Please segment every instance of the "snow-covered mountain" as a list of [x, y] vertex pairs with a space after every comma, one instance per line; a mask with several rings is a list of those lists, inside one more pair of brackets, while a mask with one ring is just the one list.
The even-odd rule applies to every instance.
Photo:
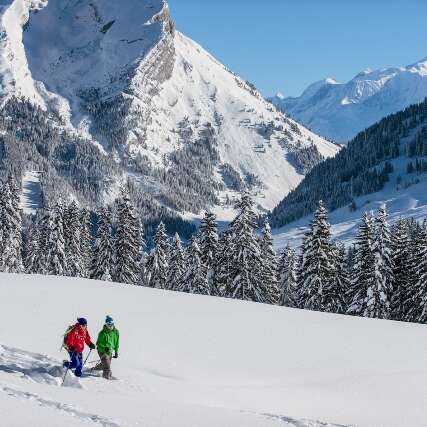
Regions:
[[[131, 286], [64, 277], [0, 274], [0, 302], [8, 301], [1, 305], [0, 352], [0, 425], [10, 427], [28, 425], [50, 427], [99, 426], [201, 427], [317, 427], [352, 426], [423, 427], [426, 419], [425, 388], [427, 374], [425, 325], [343, 316]], [[61, 364], [66, 352], [59, 352], [63, 331], [78, 316], [87, 316], [90, 334], [95, 338], [107, 313], [113, 316], [121, 336], [119, 358], [113, 360], [112, 369], [118, 380], [109, 382], [97, 377], [76, 378], [70, 375], [61, 388]], [[96, 358], [93, 351], [86, 366], [92, 366]], [[70, 294], [85, 296], [81, 298], [64, 298]]]
[[390, 68], [372, 71], [368, 70], [360, 73], [347, 83], [339, 83], [331, 78], [319, 81], [309, 86], [300, 97], [285, 97], [279, 93], [271, 101], [281, 110], [322, 136], [341, 143], [345, 143], [352, 139], [356, 134], [388, 115], [401, 110], [412, 104], [420, 102], [427, 96], [427, 58], [406, 67]]
[[150, 194], [160, 203], [179, 211], [198, 211], [203, 206], [214, 205], [221, 214], [228, 210], [229, 202], [242, 188], [250, 190], [262, 209], [270, 209], [300, 182], [306, 172], [324, 157], [332, 156], [340, 149], [281, 114], [250, 85], [228, 70], [194, 42], [175, 30], [165, 0], [123, 0], [119, 2], [107, 2], [99, 0], [8, 0], [0, 3], [0, 24], [1, 28], [0, 53], [1, 96], [4, 101], [13, 95], [26, 98], [52, 114], [52, 120], [59, 120], [58, 126], [92, 141], [105, 156], [110, 156], [122, 165], [121, 174], [132, 178], [143, 191]]

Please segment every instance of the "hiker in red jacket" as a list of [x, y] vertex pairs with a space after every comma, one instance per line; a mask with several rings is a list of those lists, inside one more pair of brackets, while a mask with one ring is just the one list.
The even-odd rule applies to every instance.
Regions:
[[70, 361], [65, 361], [63, 366], [69, 369], [74, 369], [75, 376], [81, 377], [82, 373], [83, 363], [82, 353], [83, 353], [85, 344], [88, 345], [90, 349], [95, 349], [95, 345], [92, 341], [87, 328], [87, 320], [84, 318], [78, 318], [77, 322], [67, 335], [65, 344], [66, 348], [69, 353], [70, 357]]

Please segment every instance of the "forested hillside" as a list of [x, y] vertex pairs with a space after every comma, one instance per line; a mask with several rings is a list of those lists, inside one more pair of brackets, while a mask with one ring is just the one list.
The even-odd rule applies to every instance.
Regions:
[[270, 216], [272, 227], [280, 227], [313, 212], [320, 198], [328, 209], [332, 210], [348, 205], [351, 209], [354, 202], [354, 198], [381, 190], [389, 178], [389, 174], [393, 171], [393, 164], [399, 157], [408, 163], [407, 173], [419, 172], [426, 169], [424, 158], [427, 154], [427, 100], [422, 103], [409, 107], [403, 111], [389, 116], [359, 134], [333, 158], [328, 159], [315, 167], [309, 172], [301, 183], [283, 199], [281, 203], [273, 210]]

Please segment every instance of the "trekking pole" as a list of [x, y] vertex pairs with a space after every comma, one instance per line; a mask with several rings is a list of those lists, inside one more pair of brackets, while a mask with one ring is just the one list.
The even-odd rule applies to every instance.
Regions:
[[92, 350], [91, 348], [87, 356], [84, 361], [82, 367], [82, 371], [84, 367], [92, 351]]
[[70, 357], [70, 362], [68, 362], [67, 368], [62, 380], [61, 386], [63, 386], [67, 375], [70, 368], [69, 367], [71, 363], [71, 360], [74, 355], [75, 352], [73, 352]]

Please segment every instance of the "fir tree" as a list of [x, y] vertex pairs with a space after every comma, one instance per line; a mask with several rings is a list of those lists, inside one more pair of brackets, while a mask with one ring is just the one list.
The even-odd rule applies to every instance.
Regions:
[[63, 228], [63, 207], [61, 203], [57, 203], [51, 213], [50, 227], [47, 244], [48, 246], [48, 253], [46, 262], [47, 272], [50, 275], [55, 275], [59, 276], [66, 275], [68, 271], [65, 250], [65, 244]]
[[349, 279], [347, 267], [346, 251], [343, 244], [331, 244], [331, 276], [325, 288], [325, 293], [323, 310], [327, 312], [346, 314], [347, 308], [347, 304], [346, 297], [348, 293], [349, 285]]
[[154, 288], [163, 289], [167, 289], [168, 285], [167, 283], [169, 262], [169, 248], [165, 225], [161, 222], [158, 226], [154, 238], [154, 247], [150, 257], [150, 262], [148, 267], [149, 273], [149, 286]]
[[297, 258], [294, 250], [288, 245], [283, 252], [280, 262], [279, 268], [280, 276], [280, 305], [288, 307], [298, 307], [298, 296], [297, 273]]
[[407, 221], [400, 219], [393, 228], [392, 239], [392, 256], [393, 276], [391, 306], [391, 318], [395, 320], [403, 320], [407, 314], [405, 304], [409, 295], [409, 290], [412, 285], [411, 274], [412, 270], [413, 254], [411, 244], [409, 234], [409, 226]]
[[231, 231], [232, 235], [231, 240], [231, 274], [228, 286], [225, 292], [228, 297], [259, 302], [266, 302], [268, 298], [266, 291], [262, 286], [259, 276], [261, 269], [261, 259], [259, 243], [256, 237], [257, 219], [253, 209], [253, 202], [248, 194], [244, 194], [241, 199], [236, 203], [235, 208], [238, 212], [236, 217], [231, 224]]
[[392, 285], [392, 271], [391, 248], [391, 237], [389, 227], [387, 221], [387, 215], [385, 207], [381, 207], [375, 219], [374, 240], [372, 247], [374, 264], [373, 267], [373, 280], [368, 284], [366, 299], [364, 306], [364, 316], [375, 318], [388, 318], [390, 313], [390, 300]]
[[85, 269], [86, 261], [82, 252], [81, 238], [80, 211], [75, 201], [73, 201], [64, 211], [63, 219], [64, 218], [63, 224], [65, 244], [65, 250], [69, 275], [73, 277], [85, 277]]
[[303, 274], [301, 283], [303, 308], [313, 310], [320, 310], [330, 304], [329, 297], [327, 290], [331, 274], [331, 243], [330, 239], [331, 233], [326, 209], [320, 201], [319, 206], [312, 221], [308, 235], [305, 244], [303, 256], [302, 267]]
[[372, 217], [365, 213], [359, 226], [359, 230], [356, 239], [354, 248], [354, 261], [352, 273], [352, 277], [350, 281], [349, 297], [350, 305], [347, 313], [361, 316], [364, 315], [366, 298], [368, 291], [374, 282], [374, 254], [373, 250], [374, 238], [373, 222]]
[[181, 286], [184, 273], [186, 269], [184, 252], [181, 240], [178, 234], [176, 234], [173, 240], [171, 247], [170, 263], [169, 264], [167, 285], [167, 289], [172, 290], [179, 290]]
[[91, 277], [92, 279], [108, 281], [112, 281], [113, 251], [112, 226], [110, 211], [106, 208], [101, 208], [98, 213], [97, 233], [93, 253], [91, 272]]
[[230, 230], [226, 230], [219, 241], [218, 247], [217, 258], [215, 264], [215, 269], [216, 285], [215, 294], [219, 296], [227, 296], [227, 292], [232, 288], [232, 242], [232, 235]]
[[202, 255], [197, 239], [193, 239], [192, 244], [188, 247], [187, 264], [187, 271], [184, 275], [182, 283], [181, 291], [189, 293], [195, 293], [205, 295], [210, 295], [210, 289], [205, 271], [201, 261]]
[[138, 283], [140, 272], [140, 229], [140, 225], [133, 206], [130, 200], [129, 194], [126, 189], [122, 189], [121, 196], [117, 201], [117, 229], [115, 239], [115, 245], [116, 267], [114, 273], [114, 280], [120, 283], [135, 284]]
[[91, 230], [92, 226], [91, 221], [91, 214], [89, 210], [83, 209], [80, 213], [80, 230], [79, 234], [80, 242], [81, 268], [82, 277], [90, 277], [91, 263], [93, 255], [92, 252], [93, 245], [92, 240], [92, 235]]
[[280, 293], [278, 279], [278, 262], [276, 254], [273, 247], [273, 240], [270, 225], [266, 219], [264, 226], [260, 242], [261, 264], [260, 278], [259, 279], [262, 283], [262, 287], [265, 288], [266, 294], [266, 302], [273, 304], [278, 304], [280, 300]]
[[18, 273], [23, 271], [22, 250], [22, 218], [19, 206], [20, 197], [19, 196], [19, 191], [11, 174], [6, 183], [3, 184], [0, 193], [0, 271], [12, 273]]
[[209, 286], [213, 294], [218, 294], [215, 273], [215, 265], [218, 248], [218, 236], [216, 218], [215, 214], [206, 212], [202, 221], [200, 228], [200, 245], [202, 266], [205, 272]]

